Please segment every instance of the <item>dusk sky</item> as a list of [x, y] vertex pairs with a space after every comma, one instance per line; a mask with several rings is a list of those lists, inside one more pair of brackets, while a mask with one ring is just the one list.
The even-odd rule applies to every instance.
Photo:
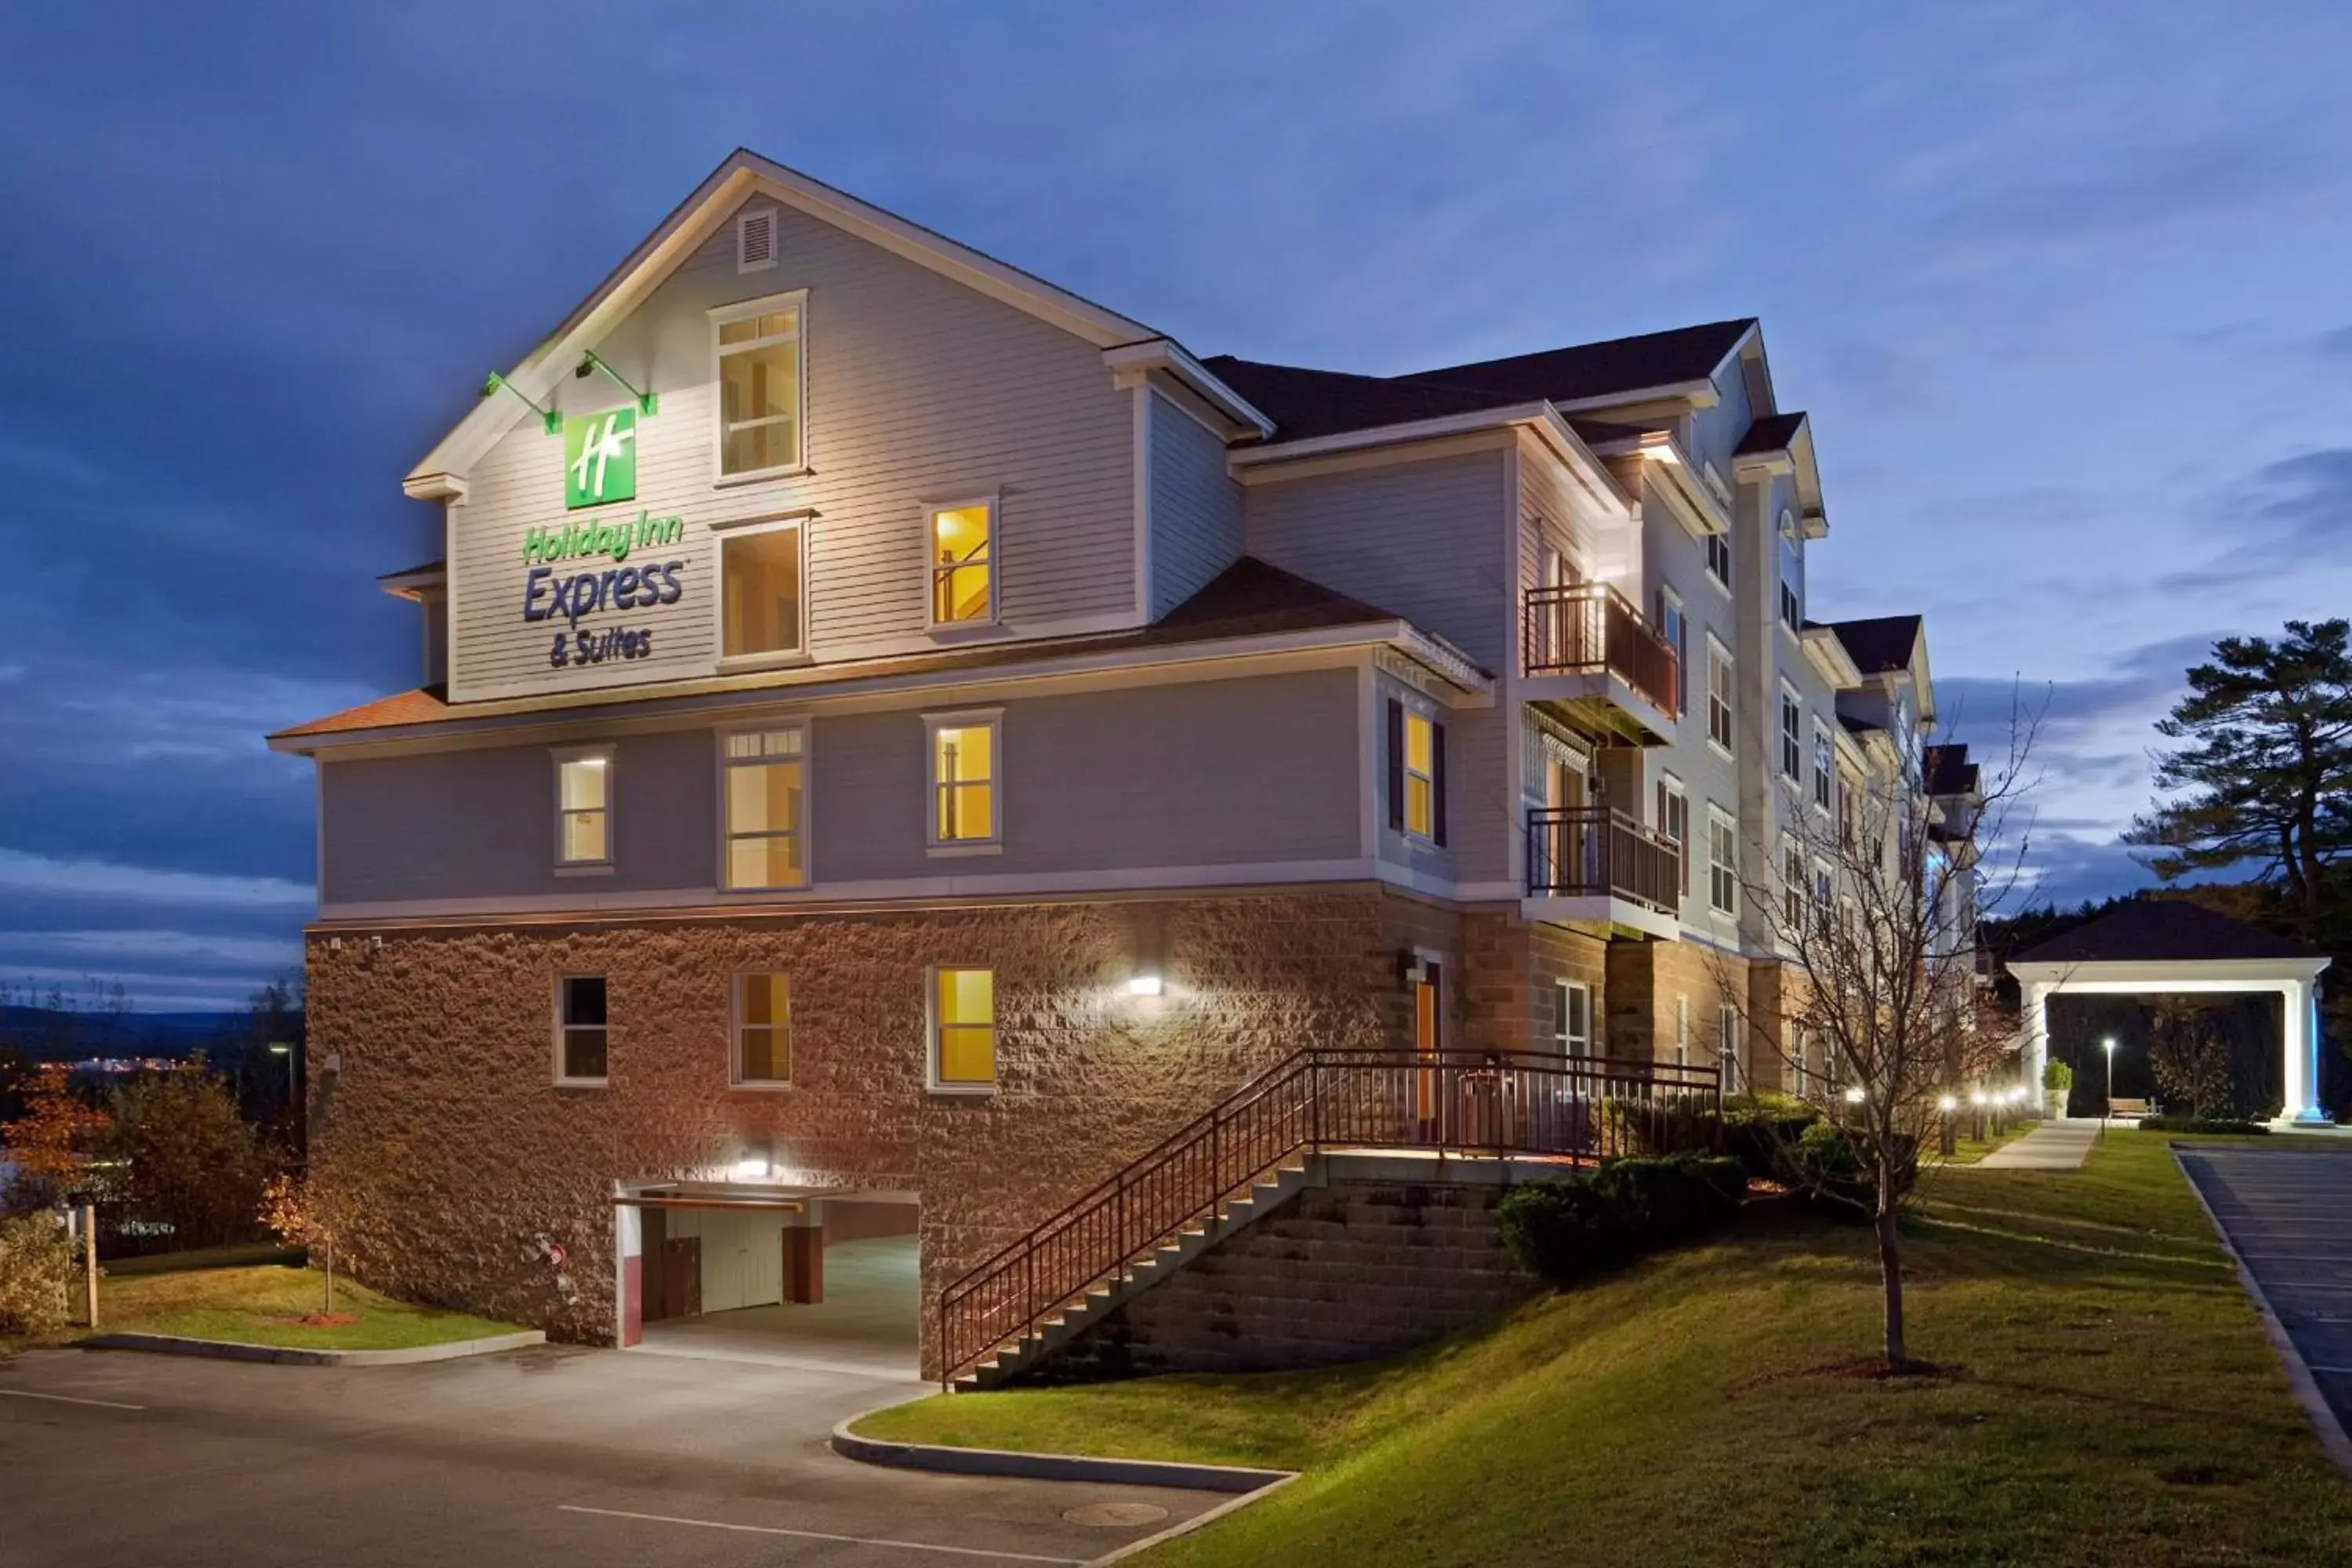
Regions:
[[2343, 612], [2352, 598], [2351, 6], [2213, 4], [1901, 7], [1848, 5], [618, 5], [15, 6], [0, 47], [0, 302], [10, 346], [0, 384], [1, 534], [13, 564], [0, 647], [0, 980], [120, 978], [142, 1009], [228, 1006], [299, 956], [312, 899], [312, 767], [266, 750], [264, 732], [415, 683], [416, 611], [377, 592], [374, 576], [439, 554], [437, 510], [400, 494], [408, 466], [731, 149], [743, 144], [1216, 353], [1383, 374], [1736, 316], [1760, 316], [1781, 405], [1812, 411], [1832, 531], [1810, 558], [1815, 617], [1925, 611], [1944, 716], [1999, 744], [2013, 680], [2050, 693], [2033, 858], [2046, 894], [2066, 901], [2144, 883], [2116, 832], [2147, 800], [2150, 725], [2213, 636]]

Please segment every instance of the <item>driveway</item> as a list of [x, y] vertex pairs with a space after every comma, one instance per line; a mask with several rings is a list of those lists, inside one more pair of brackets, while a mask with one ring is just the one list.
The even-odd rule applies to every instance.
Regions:
[[2352, 1429], [2352, 1150], [2304, 1152], [2209, 1146], [2179, 1151], [2181, 1163], [2258, 1284], [2340, 1423]]
[[[873, 1468], [842, 1458], [824, 1447], [833, 1422], [919, 1387], [901, 1380], [665, 1355], [548, 1346], [457, 1362], [365, 1369], [283, 1367], [113, 1352], [33, 1352], [0, 1364], [0, 1558], [11, 1568], [95, 1568], [157, 1564], [492, 1564], [499, 1568], [835, 1563], [860, 1567], [1082, 1562], [1230, 1500], [1170, 1489], [940, 1476]], [[1166, 1516], [1109, 1527], [1065, 1518], [1134, 1513], [1101, 1504], [1139, 1505]]]

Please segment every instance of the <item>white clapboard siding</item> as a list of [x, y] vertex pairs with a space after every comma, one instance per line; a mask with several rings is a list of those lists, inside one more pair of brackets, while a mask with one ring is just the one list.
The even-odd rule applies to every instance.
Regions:
[[[734, 224], [726, 224], [596, 350], [623, 374], [660, 395], [660, 413], [639, 420], [636, 498], [565, 517], [561, 443], [516, 403], [520, 420], [470, 472], [468, 500], [452, 507], [453, 697], [460, 700], [702, 677], [715, 669], [715, 547], [709, 526], [807, 509], [809, 651], [819, 661], [923, 648], [927, 578], [922, 503], [999, 495], [1002, 619], [1011, 635], [1049, 634], [1073, 621], [1132, 615], [1135, 598], [1132, 406], [1090, 344], [813, 218], [779, 209], [776, 266], [739, 274]], [[652, 658], [559, 670], [548, 663], [556, 626], [522, 620], [523, 540], [531, 527], [635, 517], [640, 510], [686, 520], [684, 543], [656, 557], [684, 562], [678, 604], [586, 617], [582, 628], [646, 627], [655, 634]], [[806, 476], [750, 485], [714, 484], [716, 398], [709, 309], [805, 289]], [[557, 395], [568, 413], [621, 406], [626, 395], [602, 374], [564, 382]]]
[[1150, 479], [1151, 613], [1156, 619], [1186, 600], [1231, 565], [1243, 551], [1243, 505], [1241, 487], [1228, 474], [1223, 439], [1155, 393], [1149, 397], [1150, 416]]
[[1460, 647], [1488, 669], [1499, 672], [1505, 650], [1506, 521], [1509, 516], [1507, 453], [1497, 448], [1425, 460], [1325, 472], [1304, 478], [1251, 484], [1245, 490], [1247, 550], [1254, 556], [1403, 617]]

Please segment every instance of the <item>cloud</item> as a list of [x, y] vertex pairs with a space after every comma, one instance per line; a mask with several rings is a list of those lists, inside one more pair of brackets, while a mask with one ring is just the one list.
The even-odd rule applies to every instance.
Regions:
[[2302, 547], [2336, 549], [2352, 541], [2352, 447], [2312, 451], [2268, 464], [2257, 471], [2243, 491], [2253, 517], [2275, 526], [2287, 544]]
[[299, 913], [316, 905], [312, 885], [263, 877], [196, 874], [94, 860], [68, 860], [0, 848], [0, 893], [26, 898], [65, 896], [105, 899], [127, 905], [265, 909]]
[[2230, 136], [2126, 153], [2103, 166], [2069, 176], [2021, 180], [1952, 207], [1939, 226], [1971, 238], [2029, 241], [2039, 247], [2059, 240], [2106, 237], [2239, 209], [2263, 202], [2287, 182], [2297, 167], [2276, 143]]

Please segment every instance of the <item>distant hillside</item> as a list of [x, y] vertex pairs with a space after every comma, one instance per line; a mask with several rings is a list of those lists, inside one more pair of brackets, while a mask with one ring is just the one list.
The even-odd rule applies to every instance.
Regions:
[[247, 1014], [222, 1012], [169, 1012], [97, 1015], [13, 1005], [0, 1006], [0, 1044], [31, 1058], [72, 1060], [98, 1057], [181, 1056], [233, 1043], [251, 1025]]

